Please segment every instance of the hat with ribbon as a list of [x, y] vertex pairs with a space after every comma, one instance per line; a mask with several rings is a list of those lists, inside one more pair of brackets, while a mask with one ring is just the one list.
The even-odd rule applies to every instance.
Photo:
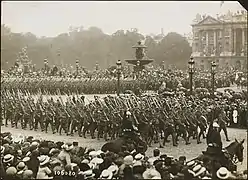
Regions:
[[8, 154], [4, 156], [3, 161], [5, 163], [11, 162], [14, 158], [14, 156], [10, 154]]
[[16, 167], [18, 171], [20, 171], [24, 170], [26, 166], [24, 162], [19, 162], [17, 166]]

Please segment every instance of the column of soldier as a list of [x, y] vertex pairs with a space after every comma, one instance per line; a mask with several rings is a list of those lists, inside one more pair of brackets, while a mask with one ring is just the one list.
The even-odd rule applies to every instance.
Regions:
[[[84, 96], [68, 96], [65, 101], [60, 97], [56, 100], [52, 98], [45, 101], [40, 95], [37, 100], [28, 92], [6, 90], [2, 90], [1, 103], [2, 111], [2, 125], [8, 126], [10, 124], [12, 127], [25, 129], [29, 127], [30, 130], [38, 131], [40, 125], [41, 131], [48, 132], [50, 126], [53, 133], [72, 135], [77, 132], [79, 136], [85, 138], [88, 132], [93, 139], [97, 134], [97, 139], [104, 138], [105, 140], [118, 138], [121, 134], [121, 124], [124, 111], [129, 110], [131, 116], [139, 130], [141, 136], [150, 146], [152, 142], [159, 143], [161, 147], [167, 142], [169, 142], [168, 138], [171, 134], [173, 146], [177, 146], [180, 136], [184, 139], [186, 144], [190, 144], [190, 138], [196, 139], [197, 143], [201, 143], [201, 136], [205, 137], [208, 121], [217, 118], [220, 120], [219, 124], [224, 124], [227, 119], [224, 112], [223, 105], [213, 100], [207, 99], [202, 100], [193, 96], [184, 96], [184, 95], [164, 97], [160, 95], [146, 95], [139, 97], [133, 95], [116, 97], [108, 96], [102, 99], [96, 96], [94, 101], [85, 105]], [[214, 118], [210, 116], [219, 116]], [[212, 113], [217, 111], [220, 113]]]
[[[38, 78], [40, 77], [32, 78], [17, 78], [1, 77], [1, 88], [10, 88], [16, 90], [21, 89], [25, 89], [34, 94], [42, 92], [43, 93], [57, 94], [58, 89], [63, 94], [79, 93], [94, 94], [111, 94], [115, 93], [116, 89], [116, 78], [97, 78], [99, 77], [91, 78], [86, 78], [80, 79], [68, 78], [48, 77]], [[134, 92], [140, 89], [143, 91], [149, 90], [155, 91], [158, 89], [162, 82], [166, 83], [167, 88], [172, 89], [176, 89], [180, 82], [184, 88], [189, 89], [189, 85], [186, 73], [171, 73], [156, 73], [158, 74], [153, 76], [147, 74], [139, 80], [127, 79], [122, 79], [121, 87], [123, 91], [130, 90]], [[233, 82], [233, 75], [227, 76], [225, 74], [222, 76], [216, 77], [216, 81], [215, 83], [217, 87], [229, 87]], [[206, 88], [211, 89], [211, 81], [201, 74], [195, 76], [195, 88], [202, 87]], [[155, 72], [151, 74], [156, 74]]]

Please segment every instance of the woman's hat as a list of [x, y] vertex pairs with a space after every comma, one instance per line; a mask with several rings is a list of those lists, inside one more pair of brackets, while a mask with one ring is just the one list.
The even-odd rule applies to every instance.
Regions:
[[39, 157], [38, 158], [40, 162], [40, 165], [44, 165], [50, 161], [50, 157], [49, 157], [46, 155], [42, 155]]
[[11, 162], [14, 158], [14, 156], [10, 154], [8, 154], [4, 156], [3, 162], [6, 163]]
[[106, 170], [103, 170], [100, 176], [100, 179], [112, 179], [113, 174], [110, 170], [104, 169]]
[[217, 173], [216, 174], [219, 179], [228, 179], [230, 175], [230, 172], [226, 169], [228, 168], [222, 167], [217, 171]]

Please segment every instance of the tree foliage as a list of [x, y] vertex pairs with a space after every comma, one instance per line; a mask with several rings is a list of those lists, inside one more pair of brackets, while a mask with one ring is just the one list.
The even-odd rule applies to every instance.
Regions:
[[186, 39], [179, 34], [173, 32], [169, 33], [159, 42], [151, 36], [144, 36], [135, 29], [129, 31], [119, 30], [111, 35], [107, 35], [99, 27], [91, 27], [86, 30], [83, 26], [79, 27], [70, 27], [68, 33], [63, 33], [53, 38], [47, 37], [43, 37], [39, 38], [30, 32], [24, 33], [13, 33], [10, 28], [4, 25], [1, 25], [1, 66], [3, 69], [10, 68], [15, 63], [18, 54], [23, 47], [27, 46], [29, 59], [31, 59], [33, 64], [35, 64], [37, 68], [42, 68], [45, 58], [49, 60], [49, 65], [63, 65], [70, 64], [74, 66], [77, 58], [80, 62], [80, 65], [90, 69], [94, 69], [97, 61], [102, 70], [115, 64], [118, 59], [122, 60], [124, 64], [124, 59], [129, 59], [135, 57], [133, 46], [140, 40], [145, 40], [145, 44], [148, 46], [147, 51], [148, 57], [154, 59], [154, 64], [160, 64], [163, 60], [167, 65], [174, 64], [179, 68], [186, 68], [186, 65], [191, 53], [191, 48]]

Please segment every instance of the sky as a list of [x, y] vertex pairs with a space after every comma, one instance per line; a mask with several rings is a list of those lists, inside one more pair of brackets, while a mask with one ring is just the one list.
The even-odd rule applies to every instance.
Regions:
[[84, 28], [88, 28], [94, 26], [101, 28], [105, 34], [111, 34], [121, 29], [125, 30], [129, 30], [132, 28], [137, 28], [142, 35], [159, 34], [162, 27], [165, 35], [169, 32], [176, 32], [182, 34], [191, 32], [191, 25], [197, 13], [209, 15], [216, 17], [216, 14], [222, 14], [230, 10], [235, 12], [244, 8], [236, 1], [225, 1], [221, 8], [220, 5], [220, 1], [187, 1], [183, 2], [177, 1], [105, 1], [34, 1], [1, 1], [1, 22], [11, 28], [12, 32], [31, 32], [39, 37], [44, 36], [53, 37], [63, 33], [68, 32], [70, 26], [83, 26]]

